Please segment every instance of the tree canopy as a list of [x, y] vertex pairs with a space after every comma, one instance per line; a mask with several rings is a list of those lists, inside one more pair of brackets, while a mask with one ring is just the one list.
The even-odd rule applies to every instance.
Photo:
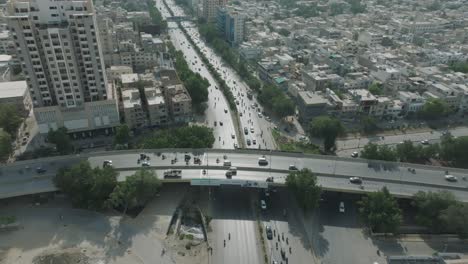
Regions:
[[375, 133], [378, 129], [377, 123], [376, 122], [374, 118], [369, 116], [368, 116], [361, 118], [361, 129], [363, 133], [367, 134], [371, 134]]
[[439, 119], [447, 115], [450, 111], [450, 109], [446, 103], [440, 99], [431, 99], [426, 101], [422, 108], [418, 113], [420, 117], [426, 120], [434, 120]]
[[321, 187], [317, 183], [317, 178], [312, 171], [306, 168], [299, 171], [294, 171], [289, 173], [286, 179], [286, 185], [292, 192], [295, 196], [298, 202], [304, 210], [307, 210], [317, 208], [321, 193]]
[[125, 181], [118, 183], [116, 187], [110, 195], [108, 201], [109, 205], [123, 209], [123, 213], [125, 214], [129, 208], [144, 206], [148, 202], [155, 196], [161, 185], [161, 184], [154, 171], [150, 170], [143, 169], [139, 170], [132, 175], [127, 177]]
[[397, 232], [402, 220], [402, 214], [397, 202], [395, 198], [391, 196], [391, 195], [386, 187], [385, 187], [380, 191], [370, 193], [363, 197], [361, 201], [359, 201], [359, 211], [360, 215], [365, 222], [369, 225], [372, 230], [376, 232], [393, 233]]
[[466, 62], [460, 62], [454, 63], [450, 65], [450, 69], [457, 72], [468, 73], [468, 61], [464, 61]]
[[442, 211], [440, 217], [449, 231], [458, 234], [462, 238], [468, 238], [468, 204], [464, 204], [459, 202], [449, 206], [446, 210]]
[[278, 117], [282, 118], [294, 114], [295, 106], [291, 99], [285, 95], [285, 94], [281, 89], [276, 86], [272, 85], [265, 85], [262, 89], [258, 96], [258, 100], [266, 107], [272, 110]]
[[449, 136], [443, 138], [441, 142], [440, 153], [441, 158], [447, 161], [452, 162], [454, 166], [464, 168], [468, 168], [468, 136], [464, 136], [456, 138]]
[[63, 127], [62, 127], [55, 130], [49, 130], [47, 137], [48, 141], [53, 144], [55, 144], [57, 151], [62, 155], [64, 155], [72, 153], [74, 149], [72, 142], [67, 132], [68, 132], [67, 128]]
[[116, 128], [116, 131], [114, 139], [114, 144], [119, 145], [128, 144], [130, 140], [130, 131], [129, 127], [125, 124], [121, 125]]
[[328, 151], [335, 147], [335, 142], [337, 137], [345, 133], [345, 129], [341, 123], [338, 119], [327, 116], [320, 116], [313, 119], [309, 125], [309, 132], [312, 137], [318, 137], [324, 139], [324, 150]]
[[371, 94], [376, 95], [376, 96], [381, 95], [383, 94], [383, 90], [381, 86], [383, 85], [379, 84], [381, 83], [375, 82], [371, 84], [368, 89]]
[[426, 227], [430, 230], [436, 232], [440, 232], [444, 230], [444, 223], [442, 218], [440, 217], [443, 211], [448, 209], [452, 205], [456, 204], [456, 200], [453, 194], [447, 191], [437, 192], [424, 192], [420, 191], [414, 195], [412, 204], [416, 209], [416, 222], [421, 225]]
[[0, 160], [4, 160], [4, 159], [8, 158], [12, 151], [12, 139], [10, 135], [5, 131], [0, 131]]
[[392, 148], [386, 145], [378, 145], [373, 143], [369, 143], [364, 146], [364, 147], [360, 154], [362, 158], [367, 159], [375, 160], [392, 161], [396, 161], [397, 159], [397, 155], [396, 151]]
[[2, 129], [7, 132], [10, 136], [15, 137], [16, 137], [16, 133], [22, 121], [22, 119], [18, 113], [17, 109], [16, 108], [13, 104], [0, 104], [0, 128], [4, 128]]
[[69, 196], [73, 205], [78, 207], [95, 210], [106, 208], [106, 202], [115, 187], [117, 183], [117, 172], [112, 167], [98, 168], [91, 168], [91, 167], [88, 161], [83, 161], [69, 168], [64, 168], [60, 169], [54, 178], [53, 181], [56, 187]]
[[211, 148], [215, 140], [212, 129], [207, 127], [199, 126], [187, 126], [185, 127], [156, 130], [151, 134], [143, 139], [140, 145], [143, 148], [149, 149], [156, 148]]

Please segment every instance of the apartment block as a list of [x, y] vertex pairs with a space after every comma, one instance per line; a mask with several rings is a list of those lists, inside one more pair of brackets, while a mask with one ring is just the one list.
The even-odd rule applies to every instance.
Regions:
[[34, 108], [34, 113], [41, 133], [46, 133], [51, 129], [64, 126], [71, 132], [77, 132], [112, 128], [120, 124], [116, 100], [115, 101], [112, 88], [108, 85], [97, 27], [93, 4], [91, 0], [72, 1], [64, 0], [47, 1], [29, 0], [10, 0], [6, 6], [6, 11], [9, 28], [15, 42], [17, 56], [28, 84], [28, 88]]

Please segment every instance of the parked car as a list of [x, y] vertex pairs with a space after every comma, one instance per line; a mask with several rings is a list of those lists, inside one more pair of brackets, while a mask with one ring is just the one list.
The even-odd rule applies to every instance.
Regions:
[[37, 167], [36, 170], [37, 173], [40, 174], [47, 172], [45, 171], [47, 170], [42, 167]]

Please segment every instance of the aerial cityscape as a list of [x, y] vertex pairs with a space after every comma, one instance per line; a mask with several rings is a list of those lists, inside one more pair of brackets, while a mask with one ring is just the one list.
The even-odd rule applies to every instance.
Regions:
[[468, 264], [468, 0], [0, 0], [0, 264], [368, 264]]

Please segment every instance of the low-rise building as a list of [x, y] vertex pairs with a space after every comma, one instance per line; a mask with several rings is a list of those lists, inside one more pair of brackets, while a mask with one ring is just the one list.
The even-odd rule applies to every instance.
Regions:
[[186, 89], [182, 84], [175, 84], [177, 85], [172, 85], [165, 87], [166, 94], [166, 98], [168, 98], [168, 106], [170, 115], [172, 119], [176, 123], [185, 123], [190, 121], [192, 117], [192, 102], [191, 98]]
[[11, 104], [15, 106], [17, 110], [21, 115], [26, 116], [29, 112], [32, 106], [32, 103], [29, 95], [27, 83], [26, 81], [16, 81], [12, 82], [0, 82], [0, 105]]
[[297, 99], [297, 105], [299, 112], [299, 119], [301, 123], [306, 124], [312, 120], [315, 117], [326, 114], [328, 110], [332, 108], [330, 103], [323, 92], [299, 91]]
[[122, 99], [124, 118], [126, 123], [130, 129], [134, 129], [146, 127], [148, 123], [147, 120], [147, 115], [143, 107], [143, 103], [141, 99], [140, 94], [138, 89], [128, 89], [122, 91]]
[[147, 103], [148, 116], [149, 120], [149, 126], [163, 126], [168, 124], [168, 114], [167, 107], [164, 96], [160, 88], [150, 87], [144, 89], [145, 91], [145, 95]]

